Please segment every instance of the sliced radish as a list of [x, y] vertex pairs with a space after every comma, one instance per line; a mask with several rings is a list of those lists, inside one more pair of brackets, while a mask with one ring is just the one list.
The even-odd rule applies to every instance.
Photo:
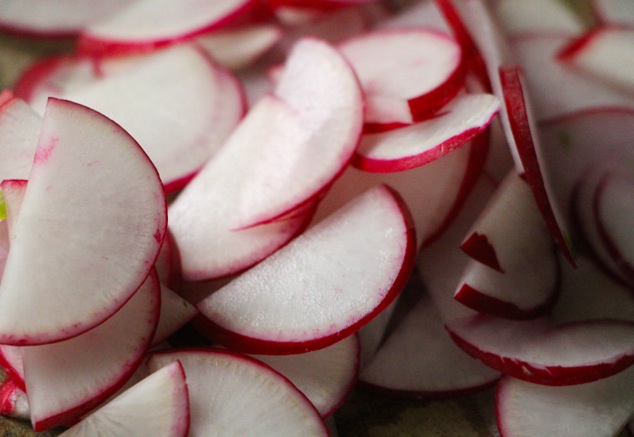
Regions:
[[9, 377], [0, 384], [0, 415], [18, 418], [24, 420], [28, 420], [30, 416], [30, 411], [26, 394], [23, 387], [16, 383], [13, 379]]
[[84, 29], [79, 39], [79, 51], [93, 55], [146, 51], [151, 49], [187, 39], [227, 24], [250, 10], [256, 3], [252, 0], [217, 0], [213, 2], [206, 2], [198, 0], [187, 0], [176, 3], [166, 0], [137, 0], [129, 6], [119, 11], [109, 18], [96, 22]]
[[613, 375], [634, 364], [634, 323], [622, 321], [606, 320], [585, 321], [563, 324], [554, 324], [546, 319], [538, 319], [527, 321], [513, 321], [486, 316], [475, 316], [449, 322], [447, 328], [458, 345], [471, 355], [479, 359], [489, 366], [517, 378], [535, 383], [547, 385], [569, 385], [590, 382]]
[[415, 239], [408, 213], [397, 195], [383, 185], [365, 193], [250, 270], [244, 273], [199, 303], [197, 307], [207, 317], [219, 342], [250, 353], [296, 353], [323, 348], [352, 333], [373, 318], [395, 298], [403, 287], [412, 267], [415, 247]]
[[156, 345], [164, 341], [196, 316], [198, 312], [194, 306], [163, 284], [161, 284], [161, 305], [159, 321], [155, 334], [152, 341], [152, 345]]
[[596, 382], [566, 387], [549, 387], [532, 384], [524, 381], [508, 377], [502, 380], [498, 387], [496, 395], [496, 409], [497, 421], [501, 436], [506, 437], [535, 436], [586, 437], [607, 436], [614, 436], [623, 428], [634, 411], [634, 367], [613, 376]]
[[433, 118], [412, 125], [375, 134], [367, 134], [363, 136], [352, 162], [353, 165], [365, 171], [380, 172], [392, 172], [406, 170], [426, 164], [445, 155], [454, 149], [463, 145], [482, 132], [489, 124], [497, 113], [499, 107], [498, 100], [488, 93], [479, 95], [465, 95], [456, 97]]
[[156, 371], [121, 394], [96, 410], [60, 435], [67, 437], [76, 436], [115, 434], [135, 436], [144, 435], [175, 437], [188, 435], [190, 422], [188, 389], [183, 368], [179, 362], [174, 362]]
[[533, 0], [529, 2], [521, 0], [506, 0], [492, 3], [492, 8], [495, 16], [499, 21], [507, 36], [514, 38], [523, 35], [541, 35], [550, 34], [568, 36], [574, 36], [583, 32], [584, 27], [579, 17], [566, 5], [561, 2], [549, 0]]
[[591, 3], [593, 12], [595, 17], [600, 24], [611, 26], [621, 26], [634, 27], [634, 6], [629, 2], [618, 0], [592, 0]]
[[16, 97], [9, 91], [5, 89], [0, 95], [0, 180], [9, 179], [27, 179], [33, 162], [37, 140], [42, 122], [40, 117], [22, 100]]
[[189, 390], [191, 421], [189, 435], [194, 436], [225, 435], [273, 435], [281, 437], [302, 435], [309, 436], [327, 436], [328, 432], [319, 414], [302, 393], [285, 378], [267, 366], [257, 361], [230, 351], [210, 349], [169, 351], [153, 354], [148, 363], [150, 370], [157, 369], [177, 360], [181, 362], [185, 371]]
[[268, 365], [290, 380], [311, 402], [323, 417], [330, 416], [344, 401], [352, 389], [357, 378], [359, 367], [359, 339], [354, 335], [345, 338], [325, 348], [315, 351], [299, 354], [279, 356], [271, 355], [253, 355], [253, 357]]
[[153, 272], [127, 303], [109, 319], [97, 327], [71, 339], [49, 344], [23, 348], [23, 362], [32, 423], [35, 430], [39, 431], [62, 425], [72, 425], [83, 415], [108, 398], [122, 386], [138, 367], [153, 337], [159, 317], [160, 293], [157, 277]]

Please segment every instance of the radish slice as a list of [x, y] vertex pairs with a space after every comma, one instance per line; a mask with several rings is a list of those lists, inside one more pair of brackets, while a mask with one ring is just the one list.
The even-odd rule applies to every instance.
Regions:
[[533, 0], [529, 2], [521, 0], [505, 0], [498, 2], [492, 3], [492, 9], [495, 16], [499, 21], [507, 36], [514, 38], [523, 35], [543, 35], [550, 34], [566, 36], [573, 36], [582, 33], [584, 29], [583, 24], [568, 6], [560, 2], [548, 0]]
[[182, 365], [177, 361], [156, 371], [121, 394], [96, 410], [60, 435], [65, 437], [112, 434], [136, 436], [145, 435], [172, 437], [185, 437], [188, 433], [190, 422], [188, 390]]
[[0, 345], [0, 364], [7, 375], [8, 378], [12, 380], [14, 384], [22, 390], [26, 390], [24, 379], [24, 372], [22, 354], [23, 347], [18, 346]]
[[311, 402], [323, 417], [328, 417], [343, 403], [355, 384], [359, 368], [359, 341], [356, 335], [345, 338], [325, 348], [315, 351], [299, 354], [279, 356], [271, 355], [253, 355], [253, 357], [266, 364], [290, 380]]
[[79, 51], [92, 55], [113, 54], [143, 51], [188, 39], [224, 25], [243, 15], [256, 4], [253, 0], [218, 0], [211, 2], [196, 0], [188, 0], [175, 3], [168, 0], [138, 0], [107, 19], [101, 20], [85, 28], [80, 36]]
[[209, 349], [167, 351], [153, 354], [148, 361], [149, 370], [154, 370], [177, 360], [181, 362], [185, 371], [189, 389], [191, 420], [189, 436], [226, 435], [265, 435], [282, 437], [302, 435], [307, 436], [327, 436], [328, 432], [319, 414], [305, 397], [292, 383], [269, 367], [253, 359], [230, 351]]
[[20, 212], [24, 197], [24, 195], [28, 182], [27, 180], [19, 179], [5, 179], [0, 184], [0, 190], [4, 199], [6, 216], [5, 222], [7, 242], [9, 245], [15, 237], [15, 228]]
[[[166, 209], [163, 189], [154, 167], [138, 145], [125, 131], [101, 114], [76, 104], [52, 99], [47, 109], [33, 165], [0, 289], [0, 337], [5, 344], [40, 344], [69, 338], [94, 327], [108, 318], [130, 298], [143, 282], [152, 268], [166, 231]], [[92, 147], [85, 149], [85, 138], [90, 138]], [[38, 311], [39, 317], [33, 318], [34, 311]], [[69, 307], [68, 300], [76, 303]], [[84, 274], [91, 271], [89, 278]]]
[[[354, 332], [373, 318], [395, 298], [404, 286], [413, 264], [415, 238], [406, 209], [395, 193], [382, 185], [360, 196], [300, 236], [282, 249], [198, 303], [197, 307], [209, 320], [217, 341], [231, 347], [251, 353], [280, 354], [297, 353], [323, 348]], [[342, 264], [332, 261], [344, 257], [348, 261]], [[288, 270], [294, 271], [289, 278]]]
[[430, 163], [466, 143], [479, 134], [487, 127], [497, 113], [499, 106], [498, 100], [490, 94], [466, 95], [455, 97], [449, 104], [442, 108], [441, 113], [431, 119], [408, 126], [381, 133], [364, 135], [353, 159], [352, 164], [361, 170], [375, 172], [393, 172], [406, 170]]
[[109, 319], [97, 327], [74, 338], [56, 343], [23, 348], [23, 360], [26, 385], [31, 413], [31, 421], [36, 432], [62, 425], [70, 425], [76, 422], [80, 417], [100, 404], [118, 390], [136, 370], [149, 346], [158, 322], [160, 302], [159, 285], [156, 274], [152, 273], [141, 287], [120, 310]]
[[626, 2], [619, 0], [591, 0], [592, 10], [597, 21], [601, 24], [609, 26], [621, 26], [634, 27], [634, 6], [630, 2]]
[[[368, 103], [364, 122], [371, 124], [384, 124], [392, 122], [406, 123], [421, 120], [429, 116], [451, 100], [462, 87], [464, 82], [464, 75], [461, 49], [455, 40], [441, 32], [424, 29], [377, 31], [351, 38], [338, 45], [339, 50], [351, 64], [359, 79]], [[369, 109], [380, 108], [384, 101], [401, 102], [410, 113], [408, 119], [397, 118], [393, 120], [372, 113]], [[378, 99], [377, 104], [372, 101]]]
[[634, 367], [613, 376], [596, 382], [566, 387], [549, 387], [537, 385], [509, 377], [502, 380], [498, 387], [496, 395], [496, 411], [498, 426], [502, 437], [537, 436], [584, 437], [609, 436], [617, 435], [634, 412]]
[[24, 420], [28, 420], [30, 417], [30, 411], [26, 394], [23, 387], [20, 387], [13, 379], [9, 377], [0, 384], [0, 414]]
[[165, 341], [169, 337], [193, 319], [199, 313], [194, 306], [163, 284], [161, 284], [161, 305], [159, 321], [155, 334], [152, 341], [153, 346]]
[[606, 320], [585, 321], [556, 325], [545, 319], [537, 319], [529, 321], [513, 321], [485, 316], [476, 316], [448, 322], [447, 328], [458, 345], [471, 355], [479, 359], [488, 366], [520, 379], [535, 383], [547, 385], [568, 385], [585, 383], [611, 376], [634, 364], [634, 323], [622, 321]]
[[12, 95], [10, 91], [6, 90], [0, 93], [0, 180], [11, 179], [27, 179], [32, 165], [42, 120], [24, 101]]

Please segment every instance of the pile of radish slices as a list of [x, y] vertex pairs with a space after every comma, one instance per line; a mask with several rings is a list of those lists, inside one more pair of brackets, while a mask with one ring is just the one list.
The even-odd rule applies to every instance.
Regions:
[[0, 388], [2, 414], [29, 421], [35, 431], [53, 430], [74, 436], [337, 435], [335, 413], [353, 389], [424, 400], [469, 395], [495, 386], [495, 420], [501, 437], [616, 436], [634, 429], [634, 75], [634, 2], [586, 0], [572, 8], [560, 0], [185, 0], [105, 0], [94, 5], [84, 1], [0, 1], [0, 30], [15, 38], [72, 39], [74, 50], [33, 62], [0, 98], [0, 363], [7, 376]]

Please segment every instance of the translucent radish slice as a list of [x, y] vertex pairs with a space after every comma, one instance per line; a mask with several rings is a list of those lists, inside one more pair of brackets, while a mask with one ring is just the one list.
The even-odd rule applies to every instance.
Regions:
[[31, 421], [35, 430], [40, 431], [62, 425], [70, 425], [115, 393], [136, 370], [149, 346], [157, 325], [160, 305], [159, 284], [154, 272], [147, 279], [137, 293], [112, 317], [97, 327], [74, 338], [56, 343], [23, 348], [23, 359], [26, 385], [31, 413]]
[[626, 2], [619, 0], [592, 0], [591, 3], [594, 15], [598, 22], [604, 25], [613, 26], [621, 26], [634, 27], [634, 6], [630, 2]]
[[303, 352], [323, 348], [356, 331], [373, 318], [400, 293], [412, 269], [415, 246], [415, 240], [408, 213], [396, 194], [384, 186], [379, 186], [363, 194], [294, 240], [282, 249], [197, 304], [197, 308], [209, 319], [217, 340], [221, 343], [251, 353], [280, 354]]
[[447, 105], [442, 108], [434, 118], [408, 126], [376, 134], [367, 134], [363, 136], [352, 162], [354, 166], [362, 170], [380, 173], [402, 171], [427, 164], [462, 146], [481, 133], [489, 124], [497, 113], [499, 107], [498, 100], [488, 93], [479, 95], [462, 95], [455, 98]]
[[79, 39], [79, 50], [85, 53], [96, 54], [112, 54], [135, 51], [145, 51], [196, 36], [215, 28], [225, 25], [248, 11], [256, 3], [252, 0], [219, 0], [212, 2], [196, 0], [188, 0], [175, 3], [168, 0], [137, 0], [128, 7], [121, 10], [109, 18], [96, 22], [84, 29]]
[[634, 367], [608, 378], [590, 383], [566, 387], [546, 387], [511, 378], [504, 378], [498, 387], [496, 395], [496, 411], [498, 426], [501, 436], [506, 437], [534, 436], [588, 437], [617, 435], [634, 411]]
[[538, 319], [527, 321], [513, 321], [486, 316], [476, 316], [450, 322], [447, 327], [454, 340], [463, 349], [489, 366], [517, 378], [542, 385], [569, 385], [585, 383], [608, 377], [625, 369], [634, 363], [634, 323], [622, 321], [608, 320], [583, 321], [557, 325], [546, 319]]
[[266, 435], [283, 437], [301, 435], [309, 437], [329, 435], [324, 423], [319, 414], [308, 400], [291, 382], [269, 367], [249, 357], [225, 350], [205, 349], [181, 350], [157, 353], [151, 356], [147, 366], [153, 370], [177, 360], [181, 362], [185, 371], [189, 390], [191, 419], [189, 434], [193, 437], [216, 435]]
[[[366, 98], [370, 103], [376, 98], [379, 102], [367, 104], [368, 108], [381, 107], [382, 101], [401, 101], [408, 107], [411, 114], [411, 121], [417, 121], [428, 117], [453, 98], [464, 84], [464, 76], [461, 48], [455, 40], [446, 34], [437, 31], [425, 29], [409, 29], [405, 30], [376, 31], [352, 38], [341, 43], [338, 48], [350, 63], [358, 76]], [[366, 110], [365, 122], [372, 124], [383, 124], [391, 122], [383, 116], [376, 116]], [[407, 122], [407, 120], [395, 119], [394, 122]]]
[[22, 100], [12, 95], [10, 91], [6, 90], [0, 93], [0, 180], [9, 179], [27, 179], [31, 168], [41, 125], [41, 117]]
[[[40, 344], [72, 337], [103, 322], [127, 301], [143, 282], [152, 268], [166, 231], [166, 204], [162, 186], [154, 167], [138, 145], [124, 130], [97, 112], [70, 102], [51, 99], [45, 116], [33, 167], [29, 179], [1, 285], [0, 312], [2, 316], [0, 327], [2, 342], [8, 344]], [[86, 138], [90, 138], [92, 148], [85, 149]], [[69, 300], [77, 303], [69, 307]]]
[[188, 433], [190, 421], [188, 389], [183, 368], [179, 362], [174, 362], [156, 371], [96, 410], [60, 435], [66, 437], [77, 436], [114, 434], [135, 436], [146, 435], [172, 437], [185, 437]]
[[320, 350], [305, 353], [281, 356], [269, 355], [253, 355], [252, 357], [268, 365], [290, 380], [311, 402], [323, 417], [328, 417], [343, 403], [351, 391], [357, 379], [359, 366], [359, 341], [356, 335], [352, 335]]
[[514, 38], [524, 35], [543, 35], [550, 34], [566, 36], [574, 36], [583, 32], [584, 25], [576, 14], [565, 4], [548, 0], [536, 0], [528, 2], [520, 0], [511, 0], [492, 4], [492, 9], [495, 16], [499, 21], [507, 36]]

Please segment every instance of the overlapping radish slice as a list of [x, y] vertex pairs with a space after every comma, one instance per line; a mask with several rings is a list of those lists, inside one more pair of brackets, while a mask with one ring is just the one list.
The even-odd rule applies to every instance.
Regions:
[[15, 97], [9, 90], [4, 90], [0, 95], [0, 180], [9, 179], [24, 179], [28, 178], [32, 164], [42, 119], [22, 99]]
[[329, 435], [324, 423], [319, 414], [308, 400], [292, 383], [269, 367], [249, 357], [225, 350], [207, 349], [179, 350], [156, 353], [151, 356], [148, 363], [151, 371], [177, 360], [181, 362], [185, 371], [189, 391], [191, 422], [189, 435], [194, 436], [225, 435], [236, 435], [315, 436], [325, 436]]
[[61, 434], [64, 437], [94, 435], [124, 435], [137, 436], [144, 435], [172, 437], [185, 437], [188, 433], [190, 422], [188, 388], [182, 365], [177, 360], [154, 372], [118, 396], [102, 406]]
[[152, 340], [159, 317], [160, 305], [160, 290], [156, 273], [152, 273], [138, 290], [120, 310], [100, 325], [73, 338], [54, 343], [23, 348], [23, 360], [25, 379], [33, 427], [37, 431], [75, 423], [79, 418], [115, 393], [137, 369]]
[[578, 437], [615, 436], [623, 428], [634, 411], [634, 367], [618, 374], [599, 381], [567, 387], [549, 387], [537, 385], [509, 377], [502, 380], [498, 387], [496, 395], [496, 411], [498, 427], [502, 437], [545, 436]]
[[161, 283], [161, 305], [159, 321], [155, 334], [152, 341], [152, 345], [156, 345], [164, 341], [173, 334], [194, 318], [198, 313], [195, 307], [186, 300], [165, 285]]
[[634, 61], [634, 28], [603, 27], [591, 30], [571, 42], [559, 52], [559, 59], [571, 68], [576, 69], [613, 86], [634, 96], [634, 78], [630, 72], [630, 67]]
[[[65, 101], [51, 100], [46, 113], [32, 169], [0, 289], [0, 337], [5, 344], [39, 344], [68, 338], [94, 327], [109, 317], [129, 299], [142, 283], [153, 266], [166, 230], [166, 210], [163, 189], [154, 167], [138, 145], [124, 130], [100, 114], [82, 106]], [[67, 306], [69, 298], [77, 305]], [[86, 270], [91, 273], [87, 284]], [[132, 229], [134, 237], [127, 235]]]
[[291, 381], [310, 401], [323, 417], [328, 417], [342, 404], [352, 389], [357, 380], [359, 365], [359, 341], [356, 335], [352, 335], [320, 350], [298, 354], [280, 356], [274, 355], [253, 355], [251, 356], [268, 365]]
[[631, 3], [618, 0], [592, 0], [591, 3], [594, 16], [598, 22], [604, 25], [621, 26], [634, 27], [634, 7]]
[[95, 55], [145, 51], [196, 36], [234, 21], [257, 4], [252, 0], [219, 0], [212, 2], [189, 0], [176, 3], [166, 0], [138, 0], [106, 19], [100, 20], [83, 29], [79, 42], [79, 51]]
[[523, 35], [544, 35], [549, 34], [553, 35], [574, 36], [582, 33], [584, 28], [582, 21], [571, 9], [561, 2], [548, 0], [536, 0], [528, 2], [520, 0], [506, 0], [492, 4], [493, 13], [498, 20], [506, 35], [513, 39]]
[[356, 331], [390, 303], [402, 289], [412, 268], [415, 249], [415, 237], [408, 213], [401, 201], [390, 189], [380, 186], [365, 193], [297, 238], [285, 247], [198, 303], [197, 307], [209, 320], [211, 330], [218, 341], [228, 346], [251, 353], [296, 353], [323, 348]]
[[456, 97], [431, 119], [407, 126], [378, 133], [364, 134], [351, 164], [362, 170], [374, 172], [393, 172], [406, 170], [430, 163], [468, 142], [483, 131], [491, 122], [499, 107], [498, 99], [488, 94], [464, 95]]
[[366, 127], [378, 128], [384, 126], [409, 124], [429, 117], [454, 97], [464, 84], [464, 72], [460, 45], [448, 35], [437, 31], [419, 28], [406, 30], [391, 30], [375, 31], [351, 38], [338, 45], [339, 49], [350, 63], [358, 76], [366, 98], [365, 117]]

